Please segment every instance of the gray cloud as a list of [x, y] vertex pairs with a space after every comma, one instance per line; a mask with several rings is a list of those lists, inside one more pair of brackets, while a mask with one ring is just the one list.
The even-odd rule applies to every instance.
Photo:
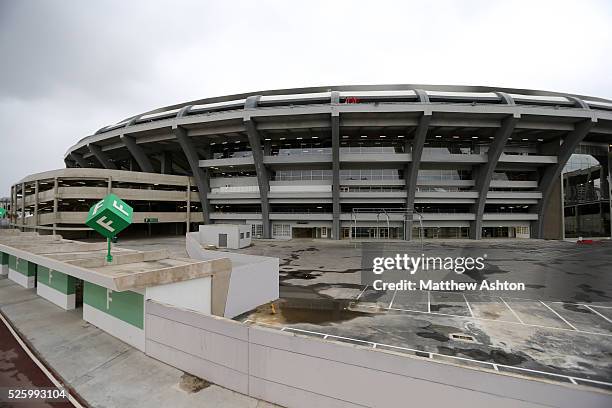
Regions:
[[3, 155], [0, 176], [0, 195], [8, 195], [10, 185], [29, 173], [63, 167], [63, 154], [70, 145], [103, 126], [140, 112], [190, 99], [262, 89], [331, 84], [370, 83], [432, 83], [490, 85], [563, 91], [612, 98], [612, 8], [607, 1], [434, 1], [430, 2], [350, 1], [131, 1], [0, 1], [0, 139]]

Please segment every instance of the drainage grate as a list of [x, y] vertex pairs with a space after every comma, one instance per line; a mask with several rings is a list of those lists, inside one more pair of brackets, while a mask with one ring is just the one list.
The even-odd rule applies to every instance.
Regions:
[[456, 340], [472, 343], [477, 343], [476, 339], [472, 336], [467, 334], [461, 333], [453, 333], [449, 335], [451, 339]]

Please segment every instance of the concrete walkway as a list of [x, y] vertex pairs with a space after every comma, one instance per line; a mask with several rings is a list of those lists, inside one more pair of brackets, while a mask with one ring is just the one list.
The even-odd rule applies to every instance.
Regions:
[[24, 289], [5, 278], [0, 278], [0, 308], [20, 333], [25, 336], [46, 362], [51, 365], [62, 378], [71, 384], [76, 390], [92, 407], [117, 408], [121, 407], [144, 408], [167, 406], [178, 408], [185, 407], [207, 407], [273, 408], [277, 406], [213, 385], [196, 392], [187, 392], [179, 387], [183, 372], [149, 357], [81, 319], [82, 309], [66, 312], [37, 296], [34, 289]]

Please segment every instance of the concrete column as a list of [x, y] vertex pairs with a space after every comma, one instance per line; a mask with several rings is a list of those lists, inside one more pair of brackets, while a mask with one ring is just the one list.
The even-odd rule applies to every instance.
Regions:
[[[431, 107], [424, 107], [422, 116], [420, 118], [412, 140], [411, 151], [411, 161], [405, 165], [405, 182], [407, 198], [406, 199], [406, 207], [407, 211], [413, 211], [417, 184], [417, 177], [423, 150], [428, 131], [429, 125], [432, 116]], [[412, 240], [412, 230], [413, 214], [409, 213], [405, 222], [404, 235], [405, 240]], [[427, 93], [421, 90], [415, 90], [421, 104], [429, 104], [429, 99]]]
[[187, 180], [187, 194], [186, 201], [187, 205], [186, 218], [186, 232], [190, 232], [190, 221], [191, 193], [191, 182], [189, 177]]
[[546, 207], [542, 209], [541, 213], [545, 214], [543, 221], [540, 225], [541, 233], [537, 238], [546, 239], [564, 239], [564, 229], [563, 206], [563, 201], [561, 177], [558, 177], [553, 183], [549, 194], [549, 198], [546, 202]]
[[171, 156], [170, 152], [164, 151], [163, 153], [162, 151], [161, 162], [161, 173], [164, 174], [171, 174], [172, 172], [172, 163]]
[[118, 169], [117, 168], [114, 162], [110, 161], [110, 159], [107, 154], [103, 152], [101, 148], [97, 145], [91, 143], [87, 145], [90, 151], [96, 158], [104, 168], [114, 170]]
[[186, 157], [197, 186], [202, 207], [203, 217], [204, 224], [210, 224], [210, 205], [208, 200], [209, 184], [208, 175], [199, 165], [199, 158], [194, 146], [185, 129], [179, 126], [173, 126], [173, 132]]
[[58, 208], [58, 178], [56, 177], [54, 178], [53, 197], [53, 235], [56, 235], [57, 224]]
[[154, 173], [153, 167], [150, 160], [147, 156], [144, 151], [136, 142], [135, 138], [131, 136], [127, 135], [121, 135], [120, 138], [129, 151], [132, 156], [136, 161], [142, 172]]
[[[268, 197], [269, 191], [269, 178], [268, 171], [263, 162], [263, 154], [260, 136], [255, 123], [246, 112], [244, 119], [244, 123], [253, 155], [259, 188], [262, 213], [262, 226], [264, 239], [271, 239], [271, 226], [269, 214], [269, 201]], [[245, 112], [257, 107], [257, 102], [261, 96], [250, 96], [245, 103]]]
[[16, 186], [12, 184], [11, 189], [11, 201], [9, 219], [11, 224], [16, 224], [16, 206], [17, 202], [16, 195]]
[[19, 185], [15, 183], [14, 188], [14, 223], [15, 227], [17, 227], [19, 222], [19, 217], [18, 213], [19, 207], [18, 195], [19, 189]]
[[[542, 197], [539, 202], [536, 208], [538, 216], [538, 220], [532, 223], [532, 237], [543, 239], [564, 239], [561, 235], [563, 231], [558, 225], [559, 221], [557, 216], [553, 215], [557, 207], [561, 207], [561, 224], [563, 221], [563, 197], [558, 195], [562, 194], [562, 188], [560, 187], [562, 170], [580, 142], [582, 142], [591, 129], [597, 121], [593, 116], [576, 124], [574, 130], [568, 133], [563, 142], [558, 148], [557, 163], [556, 163], [545, 168], [538, 183], [538, 190], [542, 193]], [[552, 198], [558, 199], [561, 203], [549, 205], [548, 201]], [[546, 218], [551, 210], [551, 220]]]
[[25, 225], [26, 221], [25, 220], [26, 216], [26, 212], [25, 195], [26, 197], [25, 190], [25, 183], [22, 183], [21, 185], [22, 197], [22, 213], [21, 222], [23, 232], [25, 229]]
[[80, 154], [72, 152], [71, 154], [70, 152], [70, 157], [82, 168], [86, 168], [90, 167], [88, 163]]
[[331, 93], [331, 102], [332, 106], [331, 111], [331, 124], [332, 146], [332, 209], [333, 213], [332, 236], [333, 240], [339, 240], [341, 231], [340, 224], [341, 209], [340, 202], [340, 125], [340, 117], [337, 107], [339, 104], [339, 92], [335, 91]]
[[35, 199], [34, 206], [34, 212], [33, 217], [36, 228], [37, 231], [40, 224], [39, 221], [39, 180], [35, 180], [34, 201]]
[[268, 141], [264, 140], [263, 146], [264, 156], [270, 156], [271, 154], [271, 141]]
[[[493, 174], [500, 156], [508, 139], [511, 135], [520, 117], [518, 113], [502, 120], [500, 126], [497, 130], [487, 153], [487, 162], [477, 169], [475, 188], [478, 193], [478, 196], [473, 211], [475, 215], [475, 219], [471, 224], [471, 229], [470, 234], [472, 239], [481, 239], [482, 229], [482, 223], [487, 196]], [[512, 100], [511, 105], [515, 104]]]
[[576, 226], [576, 232], [577, 236], [581, 236], [582, 234], [581, 229], [582, 231], [582, 221], [580, 217], [580, 205], [578, 204], [574, 206]]
[[600, 186], [602, 193], [602, 197], [605, 197], [606, 193], [609, 191], [608, 176], [609, 170], [607, 160], [603, 163], [600, 163], [601, 166], [599, 174]]
[[607, 179], [608, 177], [607, 184], [607, 191], [609, 199], [610, 213], [610, 223], [611, 239], [612, 237], [612, 183], [612, 151], [610, 151], [608, 155], [608, 170]]

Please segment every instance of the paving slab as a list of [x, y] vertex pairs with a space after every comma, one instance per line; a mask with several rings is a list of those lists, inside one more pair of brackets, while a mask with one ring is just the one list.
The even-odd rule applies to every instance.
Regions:
[[11, 280], [10, 280], [5, 277], [0, 281], [3, 283], [0, 287], [0, 289], [10, 288], [14, 290], [3, 291], [0, 295], [0, 306], [9, 305], [14, 303], [18, 303], [34, 299], [38, 297], [35, 289], [27, 289], [22, 287]]

